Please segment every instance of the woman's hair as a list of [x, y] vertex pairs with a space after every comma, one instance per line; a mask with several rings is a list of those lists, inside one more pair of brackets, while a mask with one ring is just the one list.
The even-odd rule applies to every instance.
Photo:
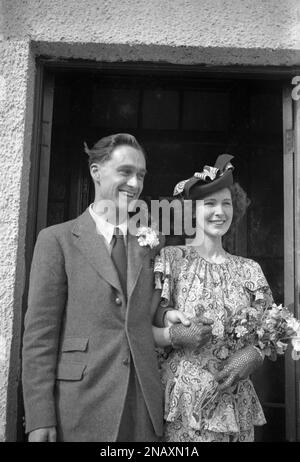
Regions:
[[112, 153], [114, 149], [120, 146], [129, 146], [138, 150], [142, 152], [146, 160], [146, 154], [144, 148], [141, 146], [133, 135], [121, 133], [112, 135], [102, 138], [97, 142], [94, 145], [90, 150], [84, 141], [84, 150], [88, 157], [88, 162], [90, 167], [94, 163], [103, 163], [111, 158]]
[[231, 253], [235, 253], [236, 249], [236, 232], [238, 228], [240, 221], [246, 213], [247, 209], [251, 202], [243, 188], [237, 183], [232, 184], [229, 188], [231, 192], [233, 208], [233, 217], [231, 225], [228, 231], [223, 237], [222, 241], [224, 249]]
[[233, 210], [233, 216], [232, 225], [230, 226], [234, 226], [238, 224], [238, 223], [245, 214], [247, 209], [251, 202], [243, 188], [241, 187], [239, 183], [235, 182], [228, 188], [230, 190], [232, 198]]

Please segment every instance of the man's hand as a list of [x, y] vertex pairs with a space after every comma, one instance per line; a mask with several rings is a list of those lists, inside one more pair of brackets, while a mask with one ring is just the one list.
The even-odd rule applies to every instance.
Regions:
[[48, 427], [44, 428], [39, 428], [30, 432], [28, 437], [28, 441], [31, 442], [56, 442], [56, 427]]
[[238, 381], [246, 378], [258, 368], [262, 364], [263, 360], [262, 356], [259, 352], [255, 347], [250, 345], [250, 346], [244, 348], [235, 352], [229, 359], [224, 367], [215, 377], [220, 384], [219, 388], [222, 390], [227, 388], [234, 384]]
[[195, 348], [203, 347], [211, 338], [212, 334], [212, 329], [211, 324], [213, 324], [212, 320], [203, 317], [201, 320], [191, 320], [188, 326], [181, 323], [172, 324], [169, 329], [169, 333], [171, 342], [173, 348], [180, 348], [184, 347]]

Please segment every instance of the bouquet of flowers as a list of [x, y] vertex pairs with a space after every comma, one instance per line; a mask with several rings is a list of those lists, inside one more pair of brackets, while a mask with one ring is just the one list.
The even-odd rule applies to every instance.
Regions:
[[288, 341], [291, 340], [292, 346], [292, 358], [296, 360], [300, 359], [300, 323], [290, 312], [287, 308], [281, 305], [271, 304], [273, 305], [266, 308], [260, 306], [243, 308], [228, 318], [225, 324], [224, 341], [223, 345], [220, 350], [218, 356], [223, 359], [229, 356], [230, 352], [233, 352], [248, 345], [253, 345], [259, 348], [265, 356], [274, 361], [277, 359], [277, 355], [283, 355], [288, 347]]

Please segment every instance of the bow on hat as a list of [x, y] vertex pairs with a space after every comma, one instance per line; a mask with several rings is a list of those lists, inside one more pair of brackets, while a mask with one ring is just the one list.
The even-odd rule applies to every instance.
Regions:
[[217, 190], [227, 187], [233, 183], [233, 179], [232, 172], [234, 168], [230, 161], [234, 156], [227, 154], [223, 154], [217, 157], [214, 167], [208, 166], [204, 166], [203, 171], [194, 173], [193, 177], [182, 181], [177, 184], [174, 189], [173, 196], [183, 194], [185, 198], [192, 199], [199, 199], [204, 196]]

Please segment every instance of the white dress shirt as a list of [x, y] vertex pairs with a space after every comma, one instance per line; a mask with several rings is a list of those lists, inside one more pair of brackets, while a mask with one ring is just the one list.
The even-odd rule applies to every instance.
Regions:
[[128, 225], [126, 221], [116, 226], [111, 223], [103, 218], [99, 215], [94, 212], [93, 207], [93, 203], [89, 207], [89, 212], [96, 225], [96, 229], [98, 234], [102, 235], [105, 243], [111, 255], [112, 246], [113, 242], [112, 241], [114, 233], [115, 227], [119, 228], [123, 235], [125, 243], [125, 247], [127, 247], [127, 235]]

